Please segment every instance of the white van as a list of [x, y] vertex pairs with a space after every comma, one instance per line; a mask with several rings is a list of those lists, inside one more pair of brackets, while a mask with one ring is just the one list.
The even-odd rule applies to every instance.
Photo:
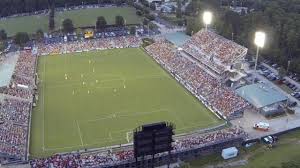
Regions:
[[269, 123], [261, 122], [254, 124], [253, 128], [255, 129], [264, 131], [268, 131], [270, 126]]

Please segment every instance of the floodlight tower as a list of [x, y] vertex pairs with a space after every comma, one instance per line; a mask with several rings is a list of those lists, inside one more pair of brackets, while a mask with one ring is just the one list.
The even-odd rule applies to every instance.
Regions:
[[205, 25], [205, 29], [207, 32], [207, 28], [210, 23], [211, 25], [212, 17], [212, 13], [208, 11], [205, 11], [203, 14], [203, 21]]
[[[255, 37], [254, 42], [257, 47], [256, 55], [255, 66], [254, 71], [256, 76], [257, 67], [258, 59], [259, 52], [259, 48], [263, 48], [264, 47], [266, 34], [264, 32], [258, 31], [256, 32], [255, 33]], [[254, 82], [254, 77], [253, 79], [253, 84]]]

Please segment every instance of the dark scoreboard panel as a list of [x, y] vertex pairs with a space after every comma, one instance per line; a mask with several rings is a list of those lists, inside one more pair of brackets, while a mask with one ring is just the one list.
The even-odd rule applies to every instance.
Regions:
[[172, 137], [174, 134], [174, 125], [170, 123], [162, 122], [158, 123], [156, 123], [144, 125], [138, 128], [134, 131], [134, 153], [136, 158], [138, 157], [150, 155], [155, 155], [155, 154], [172, 150], [172, 144], [173, 140]]

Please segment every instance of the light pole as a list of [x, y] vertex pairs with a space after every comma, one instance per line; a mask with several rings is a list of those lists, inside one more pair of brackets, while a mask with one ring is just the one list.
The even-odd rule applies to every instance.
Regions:
[[[259, 48], [263, 48], [265, 43], [265, 36], [266, 36], [264, 32], [258, 31], [255, 33], [255, 37], [254, 42], [257, 47], [256, 55], [255, 66], [254, 71], [256, 77], [257, 66], [258, 60]], [[253, 78], [253, 82], [254, 84], [254, 79], [256, 78]]]
[[205, 25], [205, 29], [207, 32], [207, 28], [210, 23], [211, 25], [212, 17], [212, 13], [208, 11], [205, 11], [203, 14], [203, 21]]

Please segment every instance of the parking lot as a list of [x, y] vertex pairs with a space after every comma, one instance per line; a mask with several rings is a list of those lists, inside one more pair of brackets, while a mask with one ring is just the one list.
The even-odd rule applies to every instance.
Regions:
[[[271, 118], [266, 118], [256, 110], [250, 109], [245, 110], [243, 117], [238, 119], [232, 120], [231, 123], [237, 126], [243, 127], [245, 131], [249, 134], [249, 139], [257, 138], [268, 135], [280, 132], [297, 127], [300, 127], [300, 97], [298, 96], [300, 89], [300, 84], [295, 81], [287, 76], [281, 79], [276, 68], [266, 65], [264, 63], [257, 66], [257, 72], [255, 75], [254, 69], [250, 69], [248, 73], [253, 74], [246, 79], [251, 83], [255, 77], [254, 81], [260, 83], [264, 83], [280, 92], [288, 97], [288, 106], [295, 111], [295, 114], [285, 114], [277, 117]], [[259, 131], [253, 128], [254, 124], [259, 122], [264, 122], [270, 124], [270, 128], [269, 131]], [[285, 86], [291, 91], [289, 92], [281, 86]], [[291, 103], [295, 102], [295, 104]]]
[[282, 90], [288, 94], [289, 94], [289, 98], [290, 98], [299, 104], [300, 98], [300, 84], [296, 81], [294, 79], [298, 80], [297, 76], [293, 79], [287, 76], [286, 76], [282, 78], [280, 76], [277, 69], [274, 67], [276, 67], [276, 63], [274, 66], [270, 66], [265, 63], [261, 63], [263, 64], [258, 65], [257, 70], [258, 74], [264, 77], [269, 81], [271, 81], [274, 85], [279, 87]]

